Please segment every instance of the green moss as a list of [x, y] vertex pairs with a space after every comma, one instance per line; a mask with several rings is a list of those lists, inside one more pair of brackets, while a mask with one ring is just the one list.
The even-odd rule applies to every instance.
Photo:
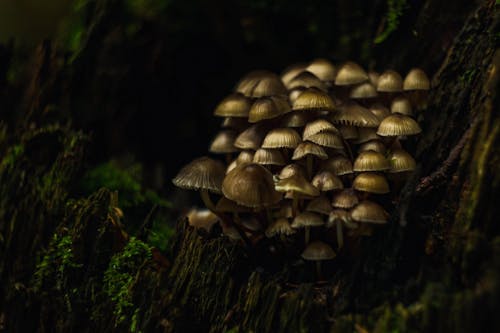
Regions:
[[0, 165], [0, 169], [7, 169], [12, 168], [19, 157], [19, 156], [23, 155], [24, 149], [23, 145], [19, 144], [18, 145], [14, 145], [8, 149], [7, 153], [5, 155], [1, 160]]
[[375, 44], [379, 44], [383, 42], [388, 38], [390, 34], [397, 30], [400, 20], [401, 15], [402, 17], [403, 11], [407, 8], [406, 0], [387, 0], [387, 6], [388, 8], [386, 18], [386, 23], [384, 31], [377, 36], [374, 41]]
[[132, 288], [135, 284], [136, 276], [145, 262], [152, 258], [151, 247], [136, 238], [132, 237], [121, 253], [115, 254], [111, 259], [108, 267], [104, 274], [103, 289], [114, 305], [115, 325], [117, 326], [130, 318], [130, 329], [133, 333], [138, 331], [139, 309], [134, 304], [133, 299]]

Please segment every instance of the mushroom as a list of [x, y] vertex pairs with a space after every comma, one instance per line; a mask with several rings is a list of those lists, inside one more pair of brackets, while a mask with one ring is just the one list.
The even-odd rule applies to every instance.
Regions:
[[251, 105], [251, 102], [249, 98], [240, 93], [233, 93], [228, 96], [221, 101], [217, 106], [214, 112], [215, 116], [223, 117], [240, 118], [247, 118], [248, 116]]
[[369, 110], [354, 102], [346, 102], [343, 106], [339, 108], [338, 112], [334, 113], [331, 118], [332, 122], [334, 123], [359, 127], [376, 127], [380, 125], [380, 120]]
[[256, 100], [252, 105], [248, 114], [248, 120], [250, 123], [254, 123], [265, 120], [275, 118], [284, 114], [291, 111], [291, 109], [286, 97], [280, 96], [276, 96], [262, 97]]
[[312, 180], [312, 185], [319, 189], [322, 192], [324, 192], [343, 189], [343, 184], [341, 180], [335, 174], [330, 171], [322, 171], [316, 174]]
[[360, 203], [353, 208], [350, 213], [353, 220], [359, 222], [366, 223], [383, 224], [387, 223], [388, 216], [389, 214], [379, 205], [371, 201], [365, 200]]
[[234, 142], [234, 146], [237, 148], [242, 149], [256, 150], [260, 148], [262, 142], [266, 134], [266, 129], [264, 125], [258, 123], [251, 126], [237, 136]]
[[370, 151], [365, 151], [360, 153], [356, 159], [354, 163], [353, 169], [355, 172], [376, 171], [384, 171], [389, 169], [390, 167], [389, 161], [387, 160], [383, 154], [374, 151], [368, 150]]
[[314, 241], [307, 245], [307, 246], [301, 255], [303, 259], [310, 261], [315, 261], [316, 265], [316, 272], [319, 280], [322, 276], [321, 269], [321, 261], [334, 259], [336, 256], [336, 254], [332, 248], [327, 244], [323, 242], [319, 241]]
[[309, 180], [312, 176], [313, 162], [314, 162], [313, 157], [316, 157], [320, 159], [327, 159], [328, 156], [321, 146], [310, 142], [301, 142], [295, 149], [293, 153], [292, 160], [306, 159], [306, 169]]
[[386, 117], [390, 115], [391, 113], [388, 108], [379, 103], [376, 103], [371, 106], [370, 106], [369, 110], [381, 121]]
[[301, 196], [305, 196], [314, 197], [319, 196], [319, 190], [310, 183], [304, 178], [303, 174], [299, 173], [292, 174], [293, 175], [278, 181], [275, 186], [276, 191], [280, 192], [284, 192], [291, 193], [292, 197], [292, 214], [294, 218], [297, 214], [298, 208], [298, 201]]
[[382, 120], [377, 130], [377, 134], [381, 136], [386, 136], [395, 137], [400, 136], [415, 135], [421, 133], [421, 128], [415, 120], [410, 117], [400, 114], [396, 113], [389, 116]]
[[374, 151], [385, 155], [385, 154], [387, 150], [385, 144], [379, 139], [375, 139], [377, 140], [371, 140], [360, 145], [358, 149], [358, 153], [360, 153], [366, 151]]
[[294, 101], [292, 109], [295, 111], [309, 111], [313, 110], [322, 111], [332, 111], [335, 107], [334, 101], [331, 98], [327, 93], [315, 88], [310, 88], [303, 91]]
[[368, 74], [364, 71], [362, 67], [355, 63], [350, 61], [348, 61], [341, 66], [338, 71], [335, 80], [335, 85], [340, 86], [348, 86], [358, 84], [366, 81], [369, 79]]
[[351, 229], [354, 229], [358, 227], [357, 224], [353, 223], [349, 212], [343, 209], [335, 209], [330, 212], [328, 220], [326, 227], [329, 228], [335, 226], [336, 228], [336, 232], [338, 249], [342, 248], [344, 243], [343, 230], [343, 225]]
[[399, 92], [403, 90], [403, 82], [402, 78], [400, 74], [393, 70], [385, 70], [380, 76], [378, 80], [377, 87], [377, 91], [379, 92], [392, 93]]
[[304, 129], [302, 137], [303, 140], [307, 140], [310, 137], [316, 134], [321, 133], [328, 132], [335, 133], [339, 134], [340, 133], [336, 127], [328, 121], [324, 119], [318, 119], [311, 122], [307, 123]]
[[353, 166], [351, 161], [346, 157], [342, 155], [337, 154], [322, 162], [321, 166], [321, 170], [325, 170], [333, 172], [335, 175], [340, 176], [351, 174], [353, 173]]
[[329, 215], [329, 214], [333, 208], [332, 207], [330, 203], [330, 200], [324, 195], [322, 195], [310, 201], [306, 207], [306, 211], [317, 213], [324, 215]]
[[287, 219], [288, 218], [278, 218], [272, 223], [268, 226], [265, 232], [266, 237], [271, 238], [277, 235], [279, 236], [282, 241], [286, 240], [285, 239], [285, 236], [289, 236], [295, 234], [296, 230], [292, 228], [290, 224]]
[[413, 116], [412, 107], [410, 101], [405, 97], [397, 97], [395, 98], [394, 98], [391, 104], [391, 112], [393, 113], [397, 113], [409, 116]]
[[349, 98], [353, 99], [358, 100], [365, 103], [372, 99], [377, 97], [377, 93], [376, 88], [371, 82], [364, 82], [353, 87], [350, 92], [349, 97]]
[[280, 123], [282, 127], [289, 127], [296, 128], [304, 126], [307, 122], [310, 117], [308, 113], [300, 111], [293, 111], [283, 116]]
[[287, 85], [287, 89], [291, 90], [297, 88], [315, 88], [322, 91], [327, 92], [328, 88], [325, 82], [322, 81], [316, 76], [312, 73], [307, 71], [303, 71], [294, 77]]
[[312, 61], [305, 69], [310, 72], [317, 76], [321, 80], [330, 83], [334, 82], [337, 72], [336, 68], [331, 62], [323, 58], [319, 58]]
[[269, 149], [261, 148], [256, 151], [254, 156], [253, 158], [253, 162], [256, 163], [267, 166], [271, 166], [275, 165], [279, 166], [285, 164], [285, 160], [282, 154], [279, 150], [273, 149]]
[[306, 69], [307, 65], [308, 64], [302, 63], [298, 63], [292, 65], [288, 67], [282, 72], [281, 77], [282, 82], [287, 86], [290, 81], [295, 77]]
[[412, 68], [406, 76], [403, 83], [403, 90], [408, 94], [411, 101], [414, 106], [418, 109], [422, 108], [424, 106], [426, 97], [426, 93], [430, 88], [430, 81], [424, 71], [418, 68]]
[[296, 229], [305, 228], [305, 244], [308, 244], [310, 239], [310, 227], [320, 226], [324, 225], [324, 221], [320, 215], [312, 212], [306, 211], [296, 215], [291, 225], [292, 228]]
[[349, 209], [353, 207], [359, 203], [359, 200], [356, 194], [353, 189], [344, 189], [344, 190], [340, 192], [333, 195], [331, 205], [336, 208], [347, 209]]
[[186, 214], [188, 221], [189, 225], [197, 229], [203, 229], [208, 233], [211, 229], [219, 220], [219, 219], [213, 212], [208, 209], [201, 209], [193, 208]]
[[232, 130], [221, 130], [216, 136], [210, 144], [209, 151], [216, 154], [226, 154], [226, 160], [227, 164], [230, 164], [232, 158], [231, 154], [238, 151], [234, 144], [236, 137], [236, 132]]
[[373, 172], [363, 172], [358, 175], [354, 180], [352, 185], [354, 189], [358, 191], [370, 193], [381, 194], [389, 193], [389, 186], [386, 179], [383, 175]]
[[305, 173], [302, 166], [294, 163], [286, 166], [281, 170], [278, 176], [279, 179], [285, 179], [293, 176], [296, 174], [300, 174], [303, 178], [305, 174]]
[[381, 137], [376, 134], [377, 129], [375, 128], [361, 127], [358, 130], [358, 138], [357, 138], [351, 141], [356, 144], [360, 144], [373, 140], [381, 139]]
[[263, 70], [257, 70], [249, 73], [241, 80], [238, 83], [235, 89], [235, 91], [243, 94], [248, 97], [252, 97], [256, 98], [268, 96], [278, 95], [282, 95], [286, 94], [286, 88], [279, 77], [275, 74], [271, 72]]
[[305, 140], [316, 144], [320, 146], [330, 148], [343, 150], [345, 146], [342, 137], [338, 134], [331, 132], [322, 132], [313, 135], [307, 136], [309, 137]]

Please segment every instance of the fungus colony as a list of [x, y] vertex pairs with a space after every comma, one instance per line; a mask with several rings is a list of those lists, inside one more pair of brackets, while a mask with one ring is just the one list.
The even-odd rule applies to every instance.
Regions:
[[[415, 160], [402, 146], [405, 139], [420, 133], [421, 129], [414, 119], [416, 111], [424, 106], [426, 93], [430, 86], [428, 76], [421, 69], [412, 69], [404, 79], [395, 71], [388, 70], [380, 74], [366, 71], [354, 62], [347, 62], [337, 68], [327, 60], [317, 59], [308, 64], [295, 65], [285, 70], [281, 77], [268, 71], [254, 71], [242, 78], [231, 93], [219, 103], [213, 115], [222, 118], [222, 129], [215, 137], [209, 148], [210, 153], [224, 155], [225, 163], [208, 157], [198, 158], [182, 168], [173, 181], [176, 186], [199, 191], [208, 210], [192, 210], [188, 215], [189, 223], [198, 228], [210, 228], [211, 224], [220, 220], [225, 236], [252, 244], [266, 237], [278, 242], [294, 241], [303, 248], [302, 259], [318, 262], [335, 258], [335, 252], [343, 248], [345, 239], [370, 235], [374, 225], [387, 223], [391, 200], [395, 200], [404, 181], [415, 168]], [[214, 203], [209, 196], [209, 191], [219, 196], [218, 202]]]

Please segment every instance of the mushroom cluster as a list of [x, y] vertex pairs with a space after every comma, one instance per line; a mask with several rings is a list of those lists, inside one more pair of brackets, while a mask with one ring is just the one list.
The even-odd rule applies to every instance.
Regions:
[[[351, 60], [338, 67], [324, 59], [316, 59], [310, 63], [291, 66], [279, 76], [271, 72], [260, 70], [249, 73], [238, 82], [234, 90], [217, 105], [213, 115], [222, 118], [222, 128], [210, 144], [209, 152], [224, 155], [225, 163], [208, 157], [199, 158], [182, 168], [173, 181], [176, 186], [200, 191], [203, 200], [211, 215], [211, 224], [217, 218], [221, 221], [224, 234], [231, 238], [252, 244], [265, 237], [278, 241], [293, 241], [303, 248], [302, 257], [306, 260], [320, 261], [335, 258], [335, 252], [343, 248], [346, 237], [357, 238], [371, 234], [373, 225], [387, 223], [390, 202], [397, 196], [402, 183], [415, 168], [416, 162], [403, 147], [403, 141], [422, 132], [415, 118], [416, 111], [424, 106], [426, 93], [430, 86], [428, 76], [420, 69], [411, 69], [404, 79], [396, 71], [388, 70], [380, 74], [372, 71], [368, 72]], [[208, 192], [218, 195], [218, 202], [213, 202]]]

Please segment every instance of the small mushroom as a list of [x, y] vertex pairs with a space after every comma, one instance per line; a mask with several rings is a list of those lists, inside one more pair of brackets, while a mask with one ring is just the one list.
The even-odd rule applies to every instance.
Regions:
[[250, 99], [242, 94], [238, 93], [233, 93], [228, 96], [221, 101], [217, 106], [214, 112], [215, 116], [223, 117], [240, 118], [247, 118], [251, 105]]
[[373, 172], [363, 172], [358, 175], [354, 180], [352, 185], [354, 189], [358, 191], [370, 193], [381, 194], [389, 193], [389, 185], [386, 179], [383, 175]]
[[220, 220], [213, 212], [208, 209], [202, 209], [192, 208], [187, 214], [188, 224], [196, 229], [203, 229], [208, 233], [215, 224]]
[[257, 70], [249, 73], [239, 81], [234, 91], [241, 93], [246, 96], [256, 98], [268, 96], [278, 95], [282, 95], [286, 94], [286, 88], [279, 77], [275, 74], [271, 72], [263, 70]]
[[343, 183], [335, 174], [330, 171], [322, 171], [316, 174], [312, 180], [312, 185], [319, 189], [321, 192], [325, 192], [330, 191], [339, 190], [343, 189]]
[[305, 180], [305, 172], [302, 166], [294, 163], [286, 166], [281, 170], [278, 176], [279, 179], [285, 179], [293, 176], [297, 174], [300, 174]]
[[292, 213], [294, 217], [297, 215], [298, 207], [298, 201], [301, 196], [307, 196], [312, 197], [319, 196], [319, 190], [310, 183], [304, 177], [301, 173], [295, 173], [293, 175], [278, 181], [275, 186], [276, 191], [281, 192], [286, 192], [292, 194]]
[[291, 111], [291, 108], [286, 98], [282, 96], [270, 96], [268, 97], [262, 97], [256, 100], [252, 105], [249, 112], [248, 116], [248, 120], [250, 123], [254, 123], [269, 119], [273, 119]]
[[287, 148], [294, 149], [298, 146], [301, 141], [300, 135], [292, 128], [277, 128], [272, 130], [266, 135], [262, 144], [262, 148]]
[[303, 140], [307, 140], [310, 136], [320, 133], [328, 132], [335, 133], [340, 133], [336, 127], [328, 121], [324, 119], [317, 119], [317, 120], [307, 123], [304, 129], [303, 134], [302, 136]]
[[285, 164], [285, 160], [282, 154], [279, 150], [274, 149], [270, 149], [260, 148], [255, 153], [253, 158], [253, 162], [256, 163], [267, 166], [270, 166], [275, 165], [280, 166]]
[[336, 77], [337, 71], [335, 67], [331, 62], [323, 58], [319, 58], [312, 61], [305, 69], [310, 72], [317, 76], [321, 80], [330, 83], [334, 82]]
[[410, 117], [401, 114], [392, 114], [381, 121], [377, 131], [377, 134], [381, 136], [390, 136], [395, 137], [400, 136], [415, 135], [421, 133], [421, 128], [415, 120]]
[[343, 225], [351, 229], [357, 228], [357, 224], [353, 223], [349, 212], [343, 209], [335, 209], [330, 212], [327, 224], [327, 228], [334, 226], [336, 227], [336, 232], [338, 249], [342, 248], [344, 243], [343, 230]]
[[234, 142], [234, 146], [237, 148], [242, 149], [256, 150], [259, 149], [266, 134], [266, 129], [264, 125], [258, 123], [251, 126], [237, 136]]
[[366, 81], [369, 79], [368, 74], [364, 71], [362, 67], [355, 63], [350, 61], [348, 61], [341, 66], [338, 71], [335, 80], [335, 85], [340, 86], [348, 86], [358, 84]]
[[387, 223], [388, 216], [389, 214], [379, 205], [371, 201], [365, 200], [360, 203], [351, 210], [351, 218], [355, 221], [365, 223], [383, 224]]
[[387, 150], [386, 146], [385, 145], [381, 140], [377, 139], [375, 140], [371, 140], [360, 145], [358, 149], [359, 154], [360, 153], [366, 151], [374, 151], [385, 155]]
[[291, 90], [297, 88], [315, 88], [322, 91], [326, 92], [328, 88], [325, 82], [322, 81], [316, 76], [312, 73], [308, 71], [303, 71], [294, 77], [287, 85], [287, 89]]
[[293, 111], [284, 115], [280, 122], [281, 126], [286, 127], [296, 128], [304, 126], [307, 122], [310, 117], [308, 113], [300, 111]]
[[307, 136], [309, 137], [305, 140], [316, 144], [320, 146], [329, 148], [338, 149], [344, 149], [344, 143], [342, 137], [338, 134], [331, 132], [322, 132], [313, 135]]
[[371, 106], [370, 106], [369, 110], [381, 121], [385, 118], [391, 114], [391, 113], [388, 108], [379, 103], [376, 103]]
[[413, 114], [412, 107], [410, 102], [407, 98], [403, 97], [398, 97], [394, 98], [391, 104], [391, 112], [393, 113], [397, 113], [402, 114], [408, 116], [413, 116]]
[[353, 166], [351, 161], [346, 157], [342, 155], [338, 154], [322, 162], [321, 169], [333, 172], [335, 175], [340, 176], [351, 174], [353, 173]]
[[278, 218], [272, 223], [268, 226], [265, 232], [266, 237], [271, 238], [275, 236], [279, 236], [282, 241], [284, 241], [286, 236], [288, 236], [292, 235], [296, 233], [296, 230], [292, 228], [290, 224], [287, 219], [288, 218]]
[[391, 93], [399, 92], [403, 90], [403, 80], [400, 74], [393, 70], [385, 70], [380, 76], [378, 80], [377, 89], [378, 92], [382, 92]]
[[344, 190], [340, 192], [333, 195], [331, 203], [333, 207], [338, 208], [345, 209], [349, 209], [353, 207], [359, 203], [359, 200], [356, 194], [353, 189], [344, 189]]
[[308, 88], [303, 91], [295, 100], [293, 104], [293, 111], [309, 111], [313, 110], [322, 111], [332, 111], [335, 107], [334, 101], [331, 98], [327, 93], [315, 88]]
[[354, 102], [346, 102], [343, 106], [339, 108], [338, 112], [334, 113], [331, 117], [332, 122], [336, 124], [340, 124], [353, 126], [360, 127], [376, 127], [380, 125], [380, 120], [369, 110]]
[[383, 154], [371, 150], [369, 151], [365, 151], [360, 153], [356, 159], [354, 163], [353, 169], [355, 172], [376, 171], [384, 171], [389, 169], [390, 167], [389, 161], [387, 160]]
[[306, 207], [306, 211], [312, 212], [324, 215], [329, 215], [329, 214], [333, 208], [332, 207], [330, 203], [330, 200], [324, 195], [322, 195], [310, 201]]
[[299, 229], [304, 228], [305, 232], [305, 244], [308, 244], [310, 240], [310, 228], [313, 227], [320, 226], [324, 225], [324, 221], [320, 215], [309, 211], [305, 211], [297, 215], [292, 222], [291, 227], [295, 229]]
[[328, 156], [321, 146], [310, 142], [301, 142], [295, 149], [293, 153], [292, 160], [306, 159], [306, 168], [309, 179], [312, 177], [313, 161], [314, 163], [313, 157], [316, 157], [320, 159], [327, 159]]
[[211, 143], [209, 149], [210, 153], [221, 154], [226, 154], [226, 161], [228, 165], [231, 161], [231, 157], [232, 159], [231, 153], [237, 152], [238, 150], [234, 145], [236, 137], [236, 132], [232, 130], [221, 130], [216, 136]]
[[336, 256], [336, 254], [332, 248], [327, 244], [323, 242], [319, 241], [314, 241], [309, 244], [305, 249], [301, 255], [303, 259], [310, 261], [315, 261], [316, 265], [316, 271], [318, 279], [322, 279], [321, 265], [321, 261], [334, 259]]

